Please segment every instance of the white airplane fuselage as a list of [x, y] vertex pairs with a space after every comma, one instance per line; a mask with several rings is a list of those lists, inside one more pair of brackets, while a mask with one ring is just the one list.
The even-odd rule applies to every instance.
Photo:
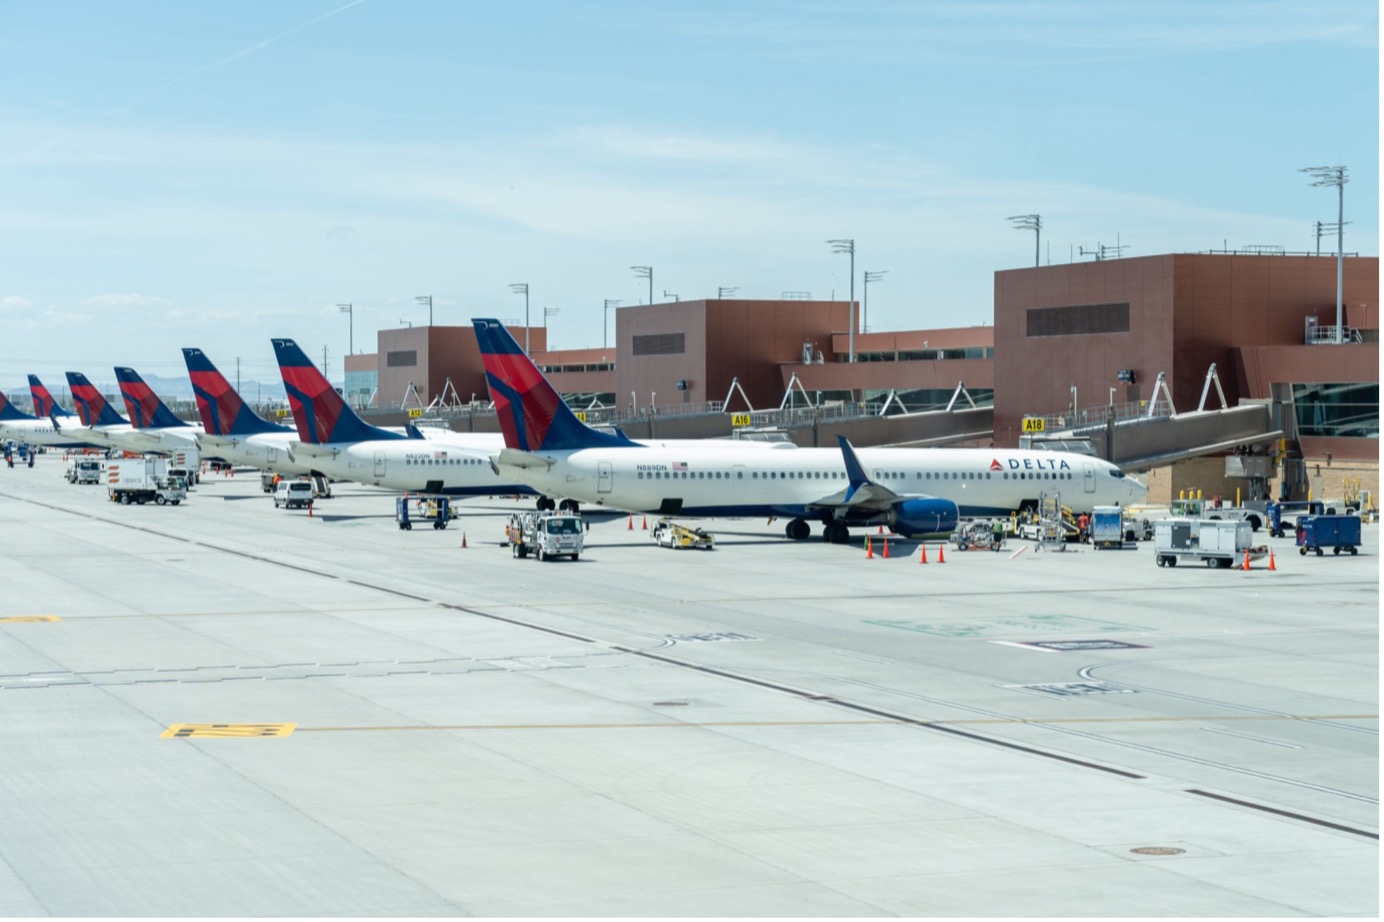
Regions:
[[77, 434], [69, 435], [67, 430], [57, 430], [49, 419], [23, 419], [0, 422], [0, 437], [51, 447], [63, 447], [81, 443], [98, 444], [95, 440], [84, 438]]
[[[821, 510], [810, 508], [850, 485], [841, 450], [809, 448], [750, 455], [713, 445], [686, 444], [673, 448], [588, 448], [562, 452], [502, 452], [496, 460], [502, 476], [580, 501], [632, 512], [727, 516], [755, 515], [819, 517]], [[1078, 513], [1099, 505], [1128, 505], [1144, 501], [1148, 488], [1105, 461], [1072, 453], [995, 449], [925, 449], [867, 448], [855, 450], [869, 480], [904, 497], [937, 497], [955, 502], [961, 516], [1008, 514], [1044, 494], [1060, 493], [1062, 503]]]

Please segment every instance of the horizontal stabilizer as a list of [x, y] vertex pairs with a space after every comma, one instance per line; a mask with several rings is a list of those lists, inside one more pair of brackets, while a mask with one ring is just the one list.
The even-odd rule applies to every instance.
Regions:
[[551, 459], [523, 450], [506, 448], [500, 451], [496, 463], [501, 469], [516, 470], [545, 470], [551, 468], [555, 462]]

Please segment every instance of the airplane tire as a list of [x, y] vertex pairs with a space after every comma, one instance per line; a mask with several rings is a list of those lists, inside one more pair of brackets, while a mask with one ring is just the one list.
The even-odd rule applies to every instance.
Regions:
[[788, 522], [785, 528], [785, 533], [788, 538], [797, 541], [805, 540], [810, 534], [810, 527], [804, 519], [798, 518], [794, 518]]

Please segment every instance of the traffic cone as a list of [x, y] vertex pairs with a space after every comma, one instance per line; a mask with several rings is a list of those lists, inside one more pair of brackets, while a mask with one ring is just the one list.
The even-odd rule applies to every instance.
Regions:
[[888, 539], [886, 535], [883, 544], [883, 551], [882, 556], [885, 560], [889, 558], [889, 550]]
[[939, 545], [938, 556], [938, 564], [945, 563], [944, 550], [944, 543]]
[[628, 523], [627, 530], [633, 530], [632, 512], [629, 517]]
[[866, 541], [866, 555], [867, 559], [873, 559], [873, 553], [871, 539], [867, 534]]
[[1272, 547], [1270, 549], [1270, 560], [1268, 569], [1271, 571], [1276, 571], [1275, 559]]
[[878, 534], [883, 536], [884, 532], [882, 524], [881, 524], [878, 529], [877, 535]]
[[1248, 571], [1250, 570], [1250, 560], [1249, 551], [1250, 550], [1246, 549], [1244, 557], [1243, 570]]
[[920, 549], [921, 547], [919, 563], [922, 564], [927, 564], [928, 562], [925, 543], [920, 542]]
[[648, 530], [647, 520], [647, 516], [644, 516], [643, 519], [642, 530]]
[[308, 509], [308, 515], [310, 518], [313, 517], [313, 504], [310, 500], [307, 505]]
[[461, 545], [461, 549], [468, 549], [466, 534], [463, 530]]

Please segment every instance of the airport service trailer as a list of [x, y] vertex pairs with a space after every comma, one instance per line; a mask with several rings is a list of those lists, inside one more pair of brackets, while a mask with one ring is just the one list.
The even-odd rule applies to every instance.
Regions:
[[1249, 522], [1218, 519], [1167, 519], [1154, 522], [1155, 561], [1159, 567], [1175, 567], [1180, 559], [1203, 561], [1207, 567], [1229, 568], [1247, 554], [1252, 559], [1257, 559], [1267, 553], [1265, 548], [1252, 546], [1253, 529]]

